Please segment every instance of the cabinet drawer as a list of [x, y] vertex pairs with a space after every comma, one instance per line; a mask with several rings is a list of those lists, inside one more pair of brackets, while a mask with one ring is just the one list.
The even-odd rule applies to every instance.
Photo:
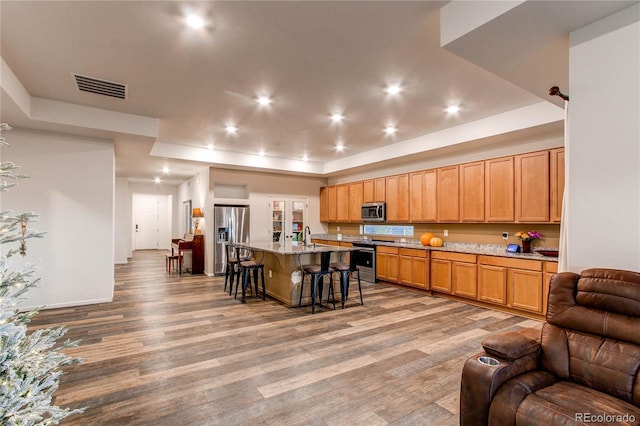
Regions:
[[399, 251], [398, 247], [394, 247], [381, 245], [376, 246], [376, 251], [379, 253], [393, 254], [398, 255]]
[[353, 247], [353, 244], [350, 242], [340, 242], [339, 245], [341, 247]]
[[488, 256], [480, 255], [478, 261], [480, 264], [503, 267], [527, 270], [536, 271], [542, 271], [542, 261], [522, 259], [507, 258], [492, 256]]
[[423, 249], [414, 249], [400, 248], [398, 253], [402, 256], [417, 257], [426, 258], [427, 256], [427, 251]]
[[544, 264], [544, 269], [546, 273], [557, 273], [558, 271], [558, 263], [556, 262], [551, 262], [545, 261]]
[[329, 241], [321, 239], [317, 239], [313, 238], [315, 239], [311, 239], [312, 244], [313, 243], [327, 245]]
[[431, 259], [438, 259], [456, 261], [461, 262], [476, 263], [477, 256], [472, 254], [461, 253], [438, 251], [431, 251]]

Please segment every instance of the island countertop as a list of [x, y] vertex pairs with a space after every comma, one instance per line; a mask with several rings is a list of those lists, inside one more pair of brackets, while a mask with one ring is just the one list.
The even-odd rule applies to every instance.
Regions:
[[262, 251], [277, 254], [286, 255], [309, 254], [328, 252], [346, 252], [354, 250], [349, 247], [342, 247], [313, 243], [304, 244], [300, 242], [294, 242], [288, 241], [283, 244], [275, 242], [257, 242], [235, 243], [233, 245], [238, 248], [262, 250]]

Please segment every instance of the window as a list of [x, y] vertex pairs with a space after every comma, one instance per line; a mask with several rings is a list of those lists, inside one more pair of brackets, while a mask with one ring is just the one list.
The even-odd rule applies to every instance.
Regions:
[[368, 235], [387, 235], [392, 236], [413, 237], [414, 233], [414, 226], [387, 225], [363, 225], [363, 234]]

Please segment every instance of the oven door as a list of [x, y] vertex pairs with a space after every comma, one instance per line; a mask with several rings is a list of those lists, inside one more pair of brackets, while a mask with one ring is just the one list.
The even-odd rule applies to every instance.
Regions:
[[370, 282], [375, 283], [375, 249], [371, 247], [362, 247], [355, 244], [354, 245], [355, 250], [350, 253], [352, 263], [357, 266], [360, 270], [361, 279]]

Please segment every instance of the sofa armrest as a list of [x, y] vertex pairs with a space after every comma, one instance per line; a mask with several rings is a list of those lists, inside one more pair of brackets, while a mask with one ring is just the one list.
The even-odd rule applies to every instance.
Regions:
[[539, 350], [540, 344], [540, 332], [536, 330], [532, 330], [538, 334], [534, 337], [529, 329], [525, 329], [517, 332], [505, 332], [492, 335], [486, 338], [481, 342], [484, 349], [488, 354], [501, 359], [512, 361]]
[[[537, 341], [531, 338], [532, 334], [518, 332], [514, 333], [500, 333], [495, 340], [488, 340], [492, 349], [492, 353], [482, 352], [468, 359], [463, 367], [460, 396], [460, 426], [474, 426], [487, 425], [491, 401], [498, 388], [506, 381], [520, 374], [536, 369], [538, 362], [539, 354]], [[506, 342], [510, 339], [515, 339], [517, 343], [514, 348], [509, 347]], [[495, 365], [490, 365], [484, 362], [487, 358], [479, 359], [483, 357], [493, 358]]]

